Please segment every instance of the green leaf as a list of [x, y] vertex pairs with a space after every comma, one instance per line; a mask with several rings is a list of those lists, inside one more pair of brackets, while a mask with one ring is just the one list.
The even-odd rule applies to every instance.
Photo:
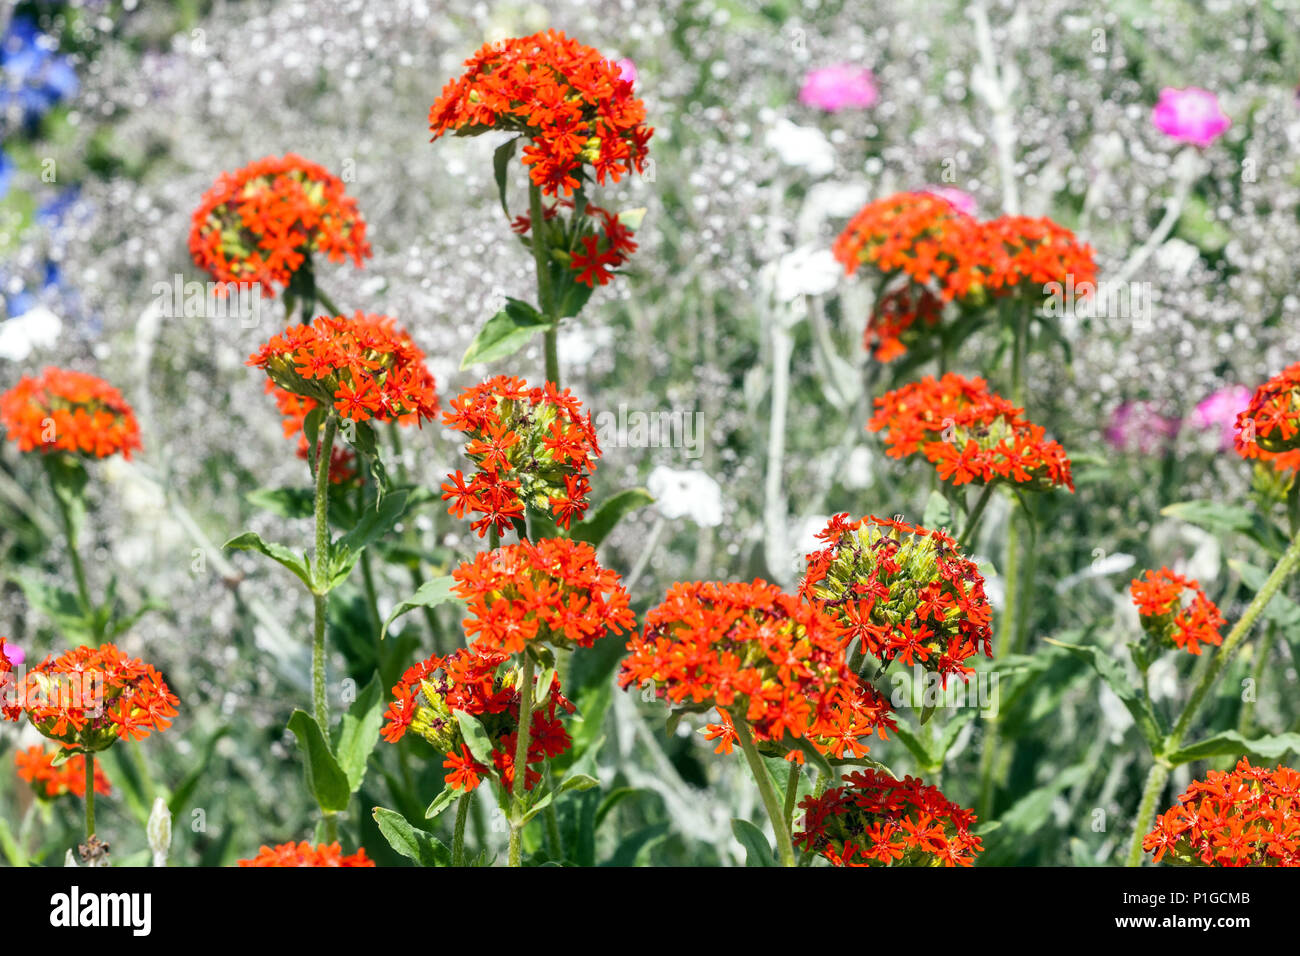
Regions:
[[775, 867], [779, 864], [766, 837], [758, 827], [747, 821], [740, 819], [732, 819], [732, 832], [746, 850], [747, 858], [746, 865], [750, 867]]
[[222, 547], [230, 549], [256, 551], [280, 563], [291, 571], [315, 594], [316, 589], [311, 579], [310, 563], [305, 555], [299, 556], [283, 545], [265, 542], [256, 532], [248, 531], [226, 542]]
[[426, 811], [426, 819], [432, 819], [439, 815], [456, 800], [465, 795], [463, 791], [446, 785], [438, 796], [432, 801]]
[[329, 580], [328, 587], [332, 590], [344, 581], [355, 566], [365, 548], [391, 531], [405, 513], [408, 493], [405, 489], [389, 493], [376, 502], [376, 507], [365, 511], [354, 527], [330, 546]]
[[399, 603], [390, 614], [385, 622], [381, 631], [381, 639], [385, 638], [388, 629], [397, 618], [417, 608], [437, 606], [446, 603], [465, 603], [451, 591], [455, 580], [450, 576], [443, 576], [425, 581], [412, 596]]
[[84, 500], [84, 491], [89, 477], [84, 465], [79, 458], [61, 452], [40, 456], [50, 479], [53, 493], [68, 513], [68, 519], [72, 527], [72, 536], [75, 538], [80, 528], [85, 511]]
[[511, 218], [506, 198], [507, 176], [510, 162], [513, 157], [519, 140], [516, 135], [496, 148], [493, 157], [494, 176], [502, 209], [507, 219]]
[[829, 777], [834, 777], [834, 771], [830, 762], [806, 737], [794, 738], [787, 730], [780, 744], [789, 750], [797, 749], [802, 751], [808, 761]]
[[492, 755], [494, 748], [485, 728], [479, 720], [466, 712], [457, 710], [454, 713], [465, 741], [476, 761], [488, 767], [494, 766]]
[[79, 598], [67, 590], [24, 575], [15, 575], [12, 579], [20, 586], [29, 604], [51, 620], [60, 633], [74, 641], [89, 638], [92, 632], [91, 623], [81, 606]]
[[375, 807], [371, 813], [380, 831], [394, 851], [424, 867], [445, 867], [451, 865], [451, 851], [430, 833], [413, 827], [400, 813], [381, 807]]
[[905, 724], [900, 721], [893, 733], [913, 755], [923, 768], [927, 768], [933, 765], [933, 760], [925, 743]]
[[954, 520], [951, 506], [947, 498], [940, 491], [931, 491], [923, 513], [922, 523], [925, 528], [937, 530], [946, 529], [954, 536], [958, 533], [958, 529], [954, 529]]
[[1255, 510], [1243, 505], [1202, 500], [1171, 504], [1161, 510], [1162, 515], [1179, 519], [1215, 533], [1234, 532], [1244, 534], [1276, 554], [1286, 544], [1280, 531]]
[[594, 291], [594, 287], [577, 282], [573, 277], [577, 274], [567, 270], [562, 279], [569, 284], [561, 294], [557, 312], [561, 318], [573, 317], [579, 314], [590, 298]]
[[348, 780], [351, 792], [355, 793], [359, 790], [364, 779], [367, 762], [379, 739], [384, 707], [382, 688], [378, 674], [375, 674], [343, 717], [339, 727], [336, 750], [338, 762]]
[[295, 710], [288, 723], [288, 729], [295, 734], [305, 755], [308, 785], [321, 809], [328, 812], [342, 812], [346, 810], [352, 792], [347, 776], [330, 750], [325, 736], [316, 720], [309, 714], [301, 710]]
[[587, 519], [572, 528], [571, 537], [598, 547], [623, 517], [640, 508], [653, 503], [655, 498], [644, 488], [635, 488], [621, 491], [605, 501]]
[[314, 496], [312, 491], [304, 488], [282, 487], [280, 488], [259, 488], [247, 493], [244, 498], [255, 507], [287, 519], [303, 519], [314, 516]]
[[[1264, 617], [1290, 633], [1300, 630], [1300, 606], [1279, 589], [1261, 612]], [[1268, 571], [1242, 561], [1233, 559], [1228, 562], [1230, 567], [1237, 572], [1247, 586], [1257, 593], [1262, 589], [1269, 576]]]
[[222, 726], [208, 736], [203, 745], [198, 761], [194, 764], [181, 783], [171, 795], [168, 801], [168, 809], [175, 816], [183, 811], [207, 772], [215, 753], [216, 747], [221, 739], [231, 733], [230, 726]]
[[520, 300], [508, 298], [506, 307], [487, 321], [470, 344], [461, 362], [462, 370], [479, 363], [489, 363], [510, 356], [525, 346], [536, 333], [549, 327], [551, 323], [532, 306]]
[[1290, 752], [1300, 752], [1300, 733], [1285, 733], [1248, 739], [1236, 731], [1223, 731], [1196, 743], [1185, 746], [1166, 756], [1170, 763], [1177, 765], [1216, 756], [1253, 756], [1268, 761], [1279, 760]]
[[1074, 645], [1051, 639], [1044, 639], [1046, 643], [1060, 647], [1089, 663], [1117, 696], [1129, 711], [1153, 752], [1158, 751], [1162, 745], [1165, 734], [1149, 702], [1129, 681], [1116, 660], [1102, 648], [1095, 646]]
[[595, 788], [599, 786], [599, 782], [596, 778], [586, 774], [579, 773], [567, 775], [558, 788], [560, 793], [571, 791], [583, 791]]
[[18, 868], [29, 866], [29, 861], [16, 840], [7, 820], [0, 816], [0, 849], [11, 866]]
[[345, 419], [340, 429], [346, 440], [369, 462], [371, 474], [375, 481], [378, 492], [379, 503], [383, 501], [389, 493], [390, 481], [378, 450], [378, 443], [376, 431], [369, 422], [353, 422]]

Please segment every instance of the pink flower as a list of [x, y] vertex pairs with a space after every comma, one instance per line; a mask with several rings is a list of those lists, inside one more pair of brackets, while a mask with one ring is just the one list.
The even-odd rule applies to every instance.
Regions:
[[1233, 385], [1219, 389], [1198, 403], [1193, 413], [1192, 420], [1196, 427], [1205, 430], [1219, 429], [1220, 435], [1220, 448], [1225, 451], [1234, 448], [1235, 423], [1240, 412], [1244, 411], [1251, 399], [1252, 393], [1250, 389], [1242, 385]]
[[634, 62], [628, 58], [624, 58], [614, 61], [620, 72], [621, 78], [635, 85], [638, 78], [638, 73]]
[[801, 103], [832, 113], [851, 108], [862, 109], [872, 107], [878, 101], [878, 92], [873, 74], [870, 69], [844, 64], [838, 64], [810, 71], [805, 77], [798, 97]]
[[1231, 121], [1221, 109], [1216, 94], [1194, 86], [1184, 89], [1165, 88], [1161, 91], [1160, 98], [1153, 110], [1152, 121], [1157, 128], [1178, 141], [1192, 144], [1202, 148], [1206, 147], [1231, 126]]
[[970, 194], [954, 187], [938, 186], [926, 186], [923, 191], [936, 196], [945, 200], [960, 213], [971, 216], [975, 215], [977, 206], [975, 198]]
[[19, 647], [11, 643], [6, 642], [3, 648], [0, 652], [12, 667], [18, 667], [22, 665], [25, 660], [25, 652]]
[[1162, 415], [1155, 403], [1147, 401], [1134, 401], [1124, 403], [1114, 409], [1104, 436], [1107, 443], [1117, 450], [1135, 452], [1144, 455], [1167, 453], [1168, 447], [1181, 428], [1182, 420]]

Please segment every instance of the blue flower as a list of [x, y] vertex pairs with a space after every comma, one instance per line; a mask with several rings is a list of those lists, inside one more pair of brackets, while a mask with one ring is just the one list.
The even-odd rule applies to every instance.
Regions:
[[0, 112], [8, 112], [16, 105], [21, 111], [25, 125], [31, 128], [56, 104], [75, 95], [78, 89], [78, 79], [68, 57], [57, 53], [55, 41], [38, 30], [30, 17], [14, 17], [0, 45]]
[[10, 188], [14, 170], [14, 165], [6, 153], [0, 150], [0, 199], [3, 199], [8, 193]]

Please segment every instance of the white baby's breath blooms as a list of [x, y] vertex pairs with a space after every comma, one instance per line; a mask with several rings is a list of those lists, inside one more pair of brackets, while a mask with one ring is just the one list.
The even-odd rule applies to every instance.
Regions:
[[765, 138], [766, 145], [775, 152], [784, 164], [805, 170], [812, 177], [822, 177], [832, 172], [836, 164], [835, 151], [828, 138], [817, 128], [800, 126], [784, 118], [779, 118], [768, 131]]
[[699, 471], [674, 469], [659, 465], [651, 473], [647, 482], [647, 488], [656, 500], [656, 507], [665, 518], [672, 519], [686, 517], [701, 527], [715, 527], [722, 523], [723, 509], [721, 489], [717, 482], [705, 473]]
[[803, 295], [824, 295], [835, 288], [843, 274], [843, 269], [827, 248], [801, 247], [781, 257], [778, 263], [774, 279], [774, 293], [778, 301], [788, 303]]
[[0, 357], [15, 362], [25, 361], [35, 350], [51, 348], [56, 344], [62, 331], [63, 324], [60, 317], [47, 308], [39, 305], [0, 324]]

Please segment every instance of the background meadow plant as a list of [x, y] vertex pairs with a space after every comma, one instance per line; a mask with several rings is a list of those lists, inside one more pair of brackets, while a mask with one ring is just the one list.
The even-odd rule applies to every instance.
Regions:
[[[585, 412], [690, 409], [705, 424], [699, 459], [672, 447], [603, 447], [578, 525], [620, 500], [629, 508], [599, 542], [599, 566], [620, 575], [640, 629], [675, 581], [771, 581], [793, 593], [833, 514], [894, 516], [957, 536], [983, 575], [995, 626], [1006, 621], [1005, 538], [1019, 500], [1011, 493], [952, 495], [922, 454], [897, 460], [868, 425], [880, 396], [942, 371], [982, 378], [1066, 453], [1074, 489], [1036, 493], [1019, 637], [966, 663], [999, 680], [997, 717], [912, 700], [884, 678], [900, 731], [871, 741], [871, 758], [979, 815], [977, 865], [1123, 863], [1155, 823], [1142, 800], [1156, 767], [1165, 776], [1149, 809], [1168, 829], [1177, 795], [1250, 753], [1254, 768], [1295, 763], [1297, 612], [1293, 581], [1263, 607], [1235, 657], [1151, 647], [1129, 583], [1156, 568], [1193, 580], [1233, 628], [1263, 588], [1289, 534], [1283, 472], [1256, 469], [1223, 442], [1254, 390], [1297, 360], [1294, 251], [1300, 244], [1295, 12], [1284, 5], [1128, 4], [1103, 13], [1079, 2], [765, 5], [715, 3], [381, 4], [313, 1], [223, 6], [4, 4], [24, 94], [6, 85], [0, 192], [0, 371], [5, 389], [48, 364], [91, 371], [122, 390], [139, 420], [144, 452], [94, 466], [81, 542], [90, 594], [105, 595], [111, 570], [120, 609], [150, 608], [120, 639], [124, 650], [158, 667], [182, 703], [172, 728], [136, 754], [115, 745], [96, 762], [115, 792], [95, 804], [118, 863], [151, 859], [147, 822], [160, 795], [174, 816], [168, 860], [181, 866], [314, 851], [319, 814], [288, 719], [312, 697], [309, 594], [290, 573], [220, 546], [242, 528], [299, 550], [317, 538], [311, 477], [297, 453], [308, 412], [279, 406], [245, 358], [312, 311], [393, 315], [422, 351], [442, 404], [497, 373], [571, 388]], [[673, 723], [652, 692], [614, 687], [628, 635], [611, 635], [550, 661], [578, 714], [546, 787], [588, 776], [600, 785], [563, 792], [517, 838], [524, 859], [696, 865], [743, 863], [770, 835], [748, 762], [713, 754], [703, 713]], [[979, 223], [1008, 215], [1047, 216], [1092, 247], [1098, 278], [1150, 284], [1151, 316], [1065, 313], [1029, 351], [1016, 396], [1003, 340], [980, 318], [940, 364], [920, 348], [883, 363], [864, 348], [868, 319], [885, 302], [865, 269], [847, 279], [828, 250], [868, 201], [925, 190]], [[627, 225], [637, 246], [607, 283], [553, 260], [540, 290], [531, 238], [548, 213], [515, 151], [500, 190], [499, 134], [426, 141], [429, 107], [482, 43], [555, 26], [619, 62], [655, 131], [643, 170], [590, 188], [600, 215], [556, 209], [580, 256], [600, 255]], [[409, 600], [489, 544], [447, 511], [438, 488], [467, 463], [463, 429], [427, 421], [423, 429], [386, 429], [374, 452], [410, 506], [329, 596], [326, 695], [335, 721], [387, 706], [407, 667], [464, 644], [450, 589]], [[220, 172], [295, 152], [336, 176], [365, 219], [369, 258], [313, 262], [311, 287], [262, 301], [259, 322], [166, 315], [153, 285], [205, 277], [190, 259], [191, 215]], [[77, 643], [44, 594], [76, 590], [61, 517], [37, 462], [7, 441], [0, 457], [0, 561], [6, 577], [0, 631], [33, 662]], [[454, 849], [453, 817], [424, 818], [448, 773], [426, 741], [378, 744], [338, 818], [344, 850], [383, 865], [447, 860], [425, 832]], [[8, 859], [60, 863], [85, 822], [74, 796], [39, 801], [16, 770], [0, 772], [0, 843]], [[464, 841], [482, 862], [509, 858], [510, 798], [485, 787], [466, 812]], [[368, 456], [341, 461], [355, 483], [330, 488], [326, 527], [341, 538], [377, 500]], [[1210, 89], [1225, 118], [1176, 129], [1170, 90]], [[522, 349], [461, 368], [485, 323], [496, 315]], [[1152, 725], [1169, 732], [1201, 686], [1186, 739], [1152, 759]], [[843, 808], [870, 795], [817, 793], [809, 771], [793, 796]], [[585, 299], [581, 315], [550, 330], [560, 286]], [[4, 765], [38, 741], [3, 731]], [[786, 761], [763, 755], [776, 788], [789, 783]]]

